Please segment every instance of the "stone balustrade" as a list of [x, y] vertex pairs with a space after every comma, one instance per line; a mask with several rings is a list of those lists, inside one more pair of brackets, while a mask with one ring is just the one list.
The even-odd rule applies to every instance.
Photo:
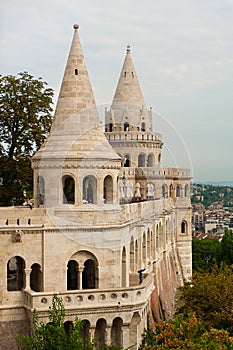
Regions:
[[112, 132], [105, 132], [105, 135], [107, 139], [111, 142], [112, 141], [153, 141], [162, 142], [162, 135], [159, 133], [146, 132], [132, 131], [129, 132], [125, 131], [116, 131]]
[[76, 290], [61, 292], [35, 292], [28, 290], [24, 292], [24, 307], [30, 310], [37, 309], [38, 312], [43, 311], [47, 311], [52, 304], [53, 295], [56, 294], [62, 298], [66, 310], [73, 309], [85, 310], [96, 308], [109, 308], [130, 307], [145, 302], [149, 299], [154, 288], [154, 277], [153, 272], [144, 276], [142, 284], [131, 287], [107, 289]]

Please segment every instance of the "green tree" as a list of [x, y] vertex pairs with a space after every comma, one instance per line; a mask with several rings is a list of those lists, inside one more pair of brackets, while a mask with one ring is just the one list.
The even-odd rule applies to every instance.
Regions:
[[11, 205], [14, 198], [16, 204], [22, 203], [23, 197], [23, 191], [32, 191], [32, 172], [30, 168], [30, 158], [34, 153], [42, 144], [50, 129], [52, 118], [51, 114], [52, 110], [53, 89], [47, 88], [47, 83], [40, 78], [36, 79], [25, 71], [15, 76], [10, 75], [6, 76], [0, 76], [0, 177], [1, 181], [0, 190], [0, 205]]
[[177, 314], [182, 314], [187, 315], [191, 312], [195, 312], [198, 318], [202, 318], [209, 330], [212, 326], [214, 328], [227, 330], [233, 336], [233, 295], [232, 291], [233, 281], [233, 266], [228, 266], [224, 265], [219, 267], [214, 266], [210, 272], [201, 273], [195, 273], [192, 278], [191, 282], [186, 282], [183, 286], [179, 288], [177, 307]]
[[[61, 298], [54, 294], [52, 301], [52, 306], [49, 310], [49, 323], [46, 323], [39, 321], [38, 314], [35, 309], [33, 313], [33, 322], [31, 335], [25, 335], [21, 337], [17, 334], [15, 335], [19, 350], [88, 350], [92, 350], [96, 349], [97, 344], [95, 340], [91, 341], [89, 336], [85, 337], [81, 336], [81, 332], [84, 325], [77, 317], [67, 332], [64, 327], [65, 315], [65, 309]], [[120, 350], [120, 348], [112, 345], [109, 346], [105, 345], [100, 348], [103, 350]]]
[[224, 262], [229, 265], [232, 265], [233, 263], [233, 233], [231, 230], [225, 229], [225, 233], [222, 239], [221, 244], [221, 257]]
[[206, 238], [207, 239], [200, 240], [196, 238], [193, 238], [192, 245], [192, 266], [194, 271], [200, 271], [204, 270], [209, 271], [211, 267], [215, 264], [220, 264], [221, 258], [221, 244], [218, 240]]

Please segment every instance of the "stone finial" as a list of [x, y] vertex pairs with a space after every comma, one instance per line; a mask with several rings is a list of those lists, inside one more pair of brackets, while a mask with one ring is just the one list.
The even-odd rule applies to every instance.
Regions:
[[127, 50], [126, 51], [128, 55], [130, 52], [130, 45], [128, 43], [127, 48]]
[[77, 30], [79, 29], [79, 25], [78, 24], [74, 24], [73, 27], [76, 31]]

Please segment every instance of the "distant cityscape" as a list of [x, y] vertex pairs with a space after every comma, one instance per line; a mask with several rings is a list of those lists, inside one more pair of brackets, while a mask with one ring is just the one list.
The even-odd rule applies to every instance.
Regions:
[[[223, 236], [226, 228], [233, 231], [233, 182], [228, 181], [226, 182], [221, 182], [213, 184], [205, 184], [201, 183], [193, 184], [192, 188], [191, 199], [193, 212], [192, 215], [192, 231], [193, 237], [196, 237], [200, 239], [207, 238], [211, 238], [221, 240]], [[224, 184], [223, 183], [229, 185], [216, 185], [217, 184]], [[232, 182], [232, 187], [228, 184]]]

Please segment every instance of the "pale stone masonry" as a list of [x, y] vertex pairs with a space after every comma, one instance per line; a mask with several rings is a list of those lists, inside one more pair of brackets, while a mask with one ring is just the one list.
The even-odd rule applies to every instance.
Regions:
[[99, 345], [105, 342], [137, 349], [140, 344], [142, 333], [147, 324], [147, 317], [152, 307], [156, 316], [170, 318], [174, 310], [174, 298], [177, 287], [191, 276], [191, 228], [190, 173], [189, 169], [162, 168], [160, 163], [163, 144], [161, 135], [152, 131], [152, 110], [146, 107], [132, 60], [129, 45], [126, 51], [126, 56], [112, 104], [105, 116], [105, 134], [101, 126], [78, 35], [78, 26], [74, 24], [74, 34], [61, 88], [51, 132], [46, 141], [32, 159], [34, 178], [34, 207], [0, 208], [0, 272], [0, 343], [2, 349], [15, 349], [13, 333], [29, 331], [33, 308], [37, 309], [41, 319], [48, 322], [48, 311], [54, 292], [62, 297], [66, 310], [65, 328], [77, 317], [86, 321], [84, 332], [97, 340]]

